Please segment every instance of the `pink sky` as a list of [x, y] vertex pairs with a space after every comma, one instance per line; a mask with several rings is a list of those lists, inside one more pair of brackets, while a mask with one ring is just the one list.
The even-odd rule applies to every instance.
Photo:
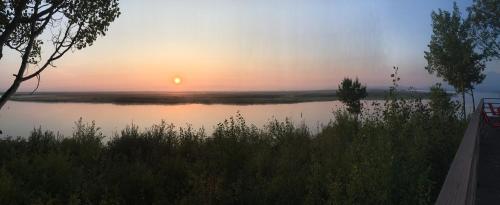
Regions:
[[[390, 1], [372, 2], [332, 1], [316, 0], [304, 1], [300, 0], [280, 1], [249, 0], [235, 1], [223, 0], [211, 2], [189, 0], [183, 1], [142, 1], [122, 0], [121, 5], [122, 15], [111, 27], [107, 35], [98, 39], [92, 47], [69, 53], [53, 67], [42, 74], [40, 91], [198, 91], [221, 90], [290, 90], [335, 89], [343, 77], [357, 77], [366, 84], [373, 87], [388, 86], [393, 66], [399, 66], [402, 78], [402, 84], [420, 87], [430, 85], [437, 80], [424, 70], [425, 62], [423, 54], [431, 34], [430, 13], [433, 9], [451, 7], [452, 1], [435, 2], [430, 0], [418, 5], [411, 3], [394, 3]], [[0, 90], [6, 89], [12, 81], [18, 65], [19, 55], [8, 51], [0, 63]], [[37, 83], [33, 80], [22, 85], [21, 91], [31, 91]], [[172, 80], [177, 76], [183, 79], [181, 85], [175, 85]], [[470, 2], [465, 0], [459, 4], [466, 6]], [[51, 48], [46, 46], [46, 54]]]

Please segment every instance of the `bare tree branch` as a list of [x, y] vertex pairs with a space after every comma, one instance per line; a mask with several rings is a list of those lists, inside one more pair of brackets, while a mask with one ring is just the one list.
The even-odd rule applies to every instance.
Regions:
[[36, 76], [37, 78], [37, 85], [35, 89], [31, 92], [31, 96], [32, 95], [38, 90], [40, 84], [41, 76], [42, 75], [38, 75]]
[[82, 26], [79, 26], [79, 28], [75, 35], [72, 39], [69, 45], [65, 45], [63, 44], [66, 39], [70, 37], [71, 25], [68, 25], [64, 36], [60, 43], [52, 54], [47, 60], [43, 66], [41, 67], [35, 72], [34, 73], [22, 78], [23, 81], [29, 80], [35, 77], [45, 70], [48, 66], [52, 66], [52, 62], [62, 57], [65, 53], [71, 49], [76, 41], [77, 40], [76, 35], [78, 35], [81, 30]]

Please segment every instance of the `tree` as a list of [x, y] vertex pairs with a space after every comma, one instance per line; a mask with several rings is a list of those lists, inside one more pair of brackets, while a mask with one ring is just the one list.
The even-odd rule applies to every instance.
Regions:
[[440, 77], [449, 84], [454, 87], [456, 91], [462, 95], [462, 99], [463, 117], [466, 118], [465, 103], [465, 92], [474, 90], [474, 86], [482, 82], [485, 77], [483, 73], [485, 66], [485, 59], [484, 55], [477, 53], [475, 49], [476, 45], [475, 40], [471, 34], [471, 27], [469, 21], [463, 21], [459, 10], [455, 2], [454, 8], [452, 13], [439, 9], [438, 12], [432, 12], [431, 16], [432, 18], [433, 33], [429, 45], [429, 51], [425, 51], [425, 58], [429, 64], [424, 68], [431, 74], [436, 73], [437, 76]]
[[469, 14], [468, 19], [472, 26], [472, 34], [476, 38], [478, 47], [482, 52], [483, 55], [488, 58], [500, 58], [500, 1], [496, 0], [474, 0], [472, 6], [468, 8]]
[[341, 101], [345, 104], [346, 104], [348, 108], [347, 109], [350, 113], [355, 114], [357, 115], [361, 113], [362, 103], [359, 101], [367, 96], [366, 87], [361, 85], [357, 78], [353, 81], [353, 80], [348, 78], [344, 78], [339, 87], [337, 91], [337, 95], [340, 100]]
[[443, 89], [441, 84], [439, 83], [438, 83], [433, 86], [430, 89], [429, 104], [430, 108], [434, 115], [439, 116], [445, 118], [452, 118], [456, 116], [456, 114], [460, 107], [459, 104], [453, 101], [452, 100], [447, 92]]
[[[79, 50], [92, 45], [99, 36], [104, 36], [109, 26], [120, 14], [117, 0], [3, 0], [0, 6], [0, 61], [3, 56], [3, 49], [8, 48], [20, 53], [22, 59], [17, 74], [14, 74], [14, 80], [12, 84], [0, 98], [0, 109], [17, 90], [21, 84], [25, 81], [35, 78], [40, 82], [40, 75], [46, 68], [54, 66], [54, 62], [59, 59], [69, 51], [75, 49]], [[52, 35], [50, 41], [54, 48], [52, 52], [46, 59], [42, 59], [42, 51], [43, 45], [48, 42], [39, 37], [46, 32]], [[31, 66], [36, 70], [31, 73], [27, 73], [27, 68]]]
[[[500, 1], [496, 0], [474, 0], [472, 6], [467, 9], [469, 13], [467, 20], [471, 25], [471, 34], [474, 38], [476, 42], [476, 49], [480, 51], [484, 58], [488, 61], [494, 59], [499, 59], [500, 57]], [[473, 90], [471, 90], [472, 99], [475, 104]]]

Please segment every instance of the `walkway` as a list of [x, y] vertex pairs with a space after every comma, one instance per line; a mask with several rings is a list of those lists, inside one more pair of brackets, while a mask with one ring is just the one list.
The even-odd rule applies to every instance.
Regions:
[[480, 140], [479, 156], [478, 171], [478, 178], [476, 196], [476, 204], [480, 205], [485, 204], [500, 204], [500, 128], [493, 128], [489, 126], [482, 130], [482, 134]]

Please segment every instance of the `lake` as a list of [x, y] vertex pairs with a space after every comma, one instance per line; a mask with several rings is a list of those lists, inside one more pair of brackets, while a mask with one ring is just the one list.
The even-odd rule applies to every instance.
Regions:
[[199, 104], [155, 105], [124, 105], [89, 103], [49, 103], [9, 101], [0, 112], [0, 128], [3, 132], [3, 136], [28, 136], [33, 128], [40, 127], [45, 130], [49, 130], [70, 136], [74, 127], [74, 122], [81, 117], [87, 122], [94, 120], [106, 136], [111, 136], [132, 123], [136, 124], [142, 129], [164, 120], [175, 125], [184, 127], [189, 124], [196, 128], [204, 128], [208, 134], [212, 132], [217, 123], [222, 122], [226, 119], [240, 112], [247, 122], [261, 127], [267, 122], [273, 119], [282, 121], [288, 118], [296, 124], [305, 123], [313, 132], [317, 132], [321, 126], [327, 124], [333, 117], [332, 111], [342, 105], [339, 101], [312, 102], [289, 104], [239, 105], [209, 104], [211, 105]]
[[[232, 105], [228, 104], [198, 104], [194, 103], [162, 105], [158, 104], [140, 104], [126, 105], [107, 103], [57, 103], [35, 102], [9, 101], [0, 112], [0, 128], [3, 132], [3, 136], [28, 136], [34, 127], [61, 133], [66, 136], [71, 136], [75, 123], [81, 116], [85, 122], [95, 121], [97, 125], [102, 128], [103, 135], [111, 136], [120, 131], [127, 125], [134, 124], [143, 129], [159, 123], [164, 120], [168, 123], [172, 123], [178, 127], [185, 127], [189, 124], [194, 128], [204, 128], [209, 135], [217, 124], [240, 112], [248, 123], [261, 127], [271, 120], [276, 119], [283, 122], [287, 117], [297, 125], [304, 124], [308, 126], [313, 133], [317, 133], [323, 125], [328, 124], [333, 118], [333, 110], [341, 108], [342, 104], [338, 101], [305, 102], [301, 103], [283, 104]], [[482, 92], [476, 92], [476, 103], [483, 97], [500, 97], [500, 93]], [[472, 111], [471, 100], [467, 95], [467, 112]], [[372, 100], [365, 100], [365, 107], [370, 107]], [[461, 96], [455, 96], [454, 99], [461, 100]]]

